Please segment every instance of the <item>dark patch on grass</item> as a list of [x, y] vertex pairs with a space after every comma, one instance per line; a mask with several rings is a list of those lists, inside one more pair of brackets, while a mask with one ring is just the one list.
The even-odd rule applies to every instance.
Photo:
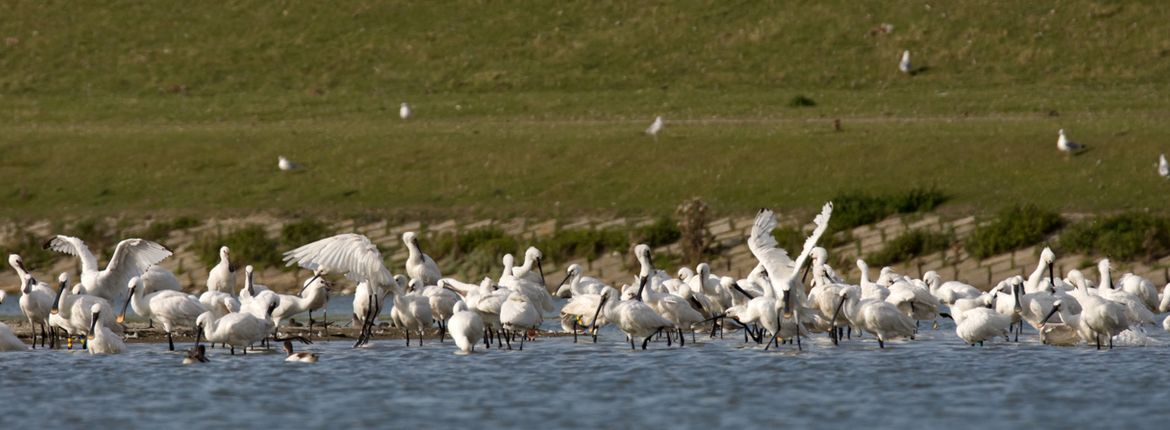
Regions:
[[811, 107], [816, 106], [816, 102], [812, 99], [803, 95], [797, 95], [792, 98], [788, 103], [789, 107], [797, 108], [806, 107]]

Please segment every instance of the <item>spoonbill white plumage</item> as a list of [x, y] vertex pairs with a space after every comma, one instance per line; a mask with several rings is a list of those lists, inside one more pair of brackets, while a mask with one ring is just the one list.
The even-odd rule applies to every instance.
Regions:
[[664, 121], [662, 116], [657, 116], [650, 126], [645, 130], [645, 134], [650, 135], [656, 137], [664, 127]]
[[150, 267], [139, 277], [142, 283], [145, 294], [150, 294], [161, 291], [170, 291], [181, 292], [182, 288], [181, 284], [177, 277], [169, 270], [159, 265], [154, 265]]
[[226, 246], [221, 246], [219, 253], [219, 262], [209, 270], [206, 285], [209, 291], [220, 292], [230, 294], [235, 293], [237, 267], [230, 262], [230, 249]]
[[51, 309], [56, 296], [52, 289], [45, 283], [36, 281], [24, 266], [23, 260], [19, 255], [10, 254], [9, 263], [15, 269], [22, 284], [21, 289], [21, 296], [18, 303], [22, 313], [29, 322], [32, 342], [32, 348], [36, 347], [36, 329], [39, 325], [41, 331], [41, 342], [44, 347], [47, 335], [46, 330]]
[[523, 350], [523, 344], [526, 339], [534, 340], [536, 336], [528, 334], [538, 329], [543, 319], [540, 312], [527, 296], [514, 290], [504, 302], [501, 307], [500, 314], [501, 325], [505, 331], [504, 335], [506, 340], [510, 340], [515, 334], [519, 334], [521, 338], [520, 350]]
[[956, 335], [972, 346], [978, 343], [982, 346], [984, 341], [999, 336], [1007, 336], [1010, 323], [1010, 318], [986, 307], [979, 307], [964, 312], [961, 322], [956, 324]]
[[436, 285], [442, 277], [440, 270], [434, 260], [428, 255], [422, 252], [415, 232], [404, 232], [402, 239], [408, 250], [408, 257], [405, 263], [406, 274], [412, 279], [420, 279], [424, 285]]
[[100, 315], [102, 325], [118, 333], [122, 333], [122, 326], [116, 321], [113, 309], [109, 302], [100, 297], [86, 294], [74, 294], [67, 286], [69, 277], [65, 272], [58, 277], [60, 288], [57, 293], [57, 298], [50, 313], [50, 321], [70, 334], [76, 336], [88, 335], [91, 327], [92, 309], [95, 305], [102, 306], [102, 311]]
[[105, 325], [101, 321], [100, 315], [103, 310], [102, 304], [95, 304], [90, 308], [91, 316], [91, 324], [87, 341], [87, 348], [90, 354], [118, 354], [126, 351], [126, 346], [123, 340]]
[[961, 299], [970, 299], [981, 296], [982, 292], [970, 285], [957, 281], [952, 281], [942, 282], [941, 277], [936, 271], [928, 271], [923, 275], [923, 279], [927, 284], [932, 294], [943, 303], [950, 305]]
[[405, 120], [409, 119], [412, 115], [412, 110], [408, 103], [404, 102], [400, 105], [399, 113], [401, 120]]
[[120, 323], [124, 321], [127, 306], [132, 306], [136, 314], [149, 318], [162, 324], [164, 330], [167, 335], [169, 350], [174, 351], [173, 332], [176, 326], [186, 326], [193, 327], [198, 316], [209, 310], [194, 296], [174, 291], [161, 291], [146, 295], [143, 290], [141, 279], [135, 276], [128, 282], [129, 298], [118, 315], [117, 322]]
[[555, 307], [551, 295], [546, 287], [542, 284], [531, 282], [523, 278], [515, 277], [512, 273], [514, 258], [511, 254], [505, 254], [502, 259], [504, 267], [504, 271], [498, 283], [502, 287], [526, 296], [533, 305], [537, 308], [538, 312], [545, 313], [554, 311]]
[[455, 304], [453, 309], [454, 313], [447, 322], [447, 329], [460, 351], [464, 353], [469, 353], [474, 351], [474, 345], [484, 339], [484, 322], [481, 316], [476, 312], [469, 310], [465, 302], [460, 301]]
[[1059, 150], [1066, 154], [1075, 154], [1085, 149], [1085, 146], [1081, 144], [1068, 139], [1065, 133], [1064, 129], [1060, 129], [1057, 145]]
[[[598, 312], [602, 303], [603, 296], [616, 297], [618, 291], [606, 285], [600, 292], [577, 294], [570, 298], [561, 309], [560, 318], [563, 330], [574, 334], [574, 344], [577, 340], [577, 334], [581, 328], [591, 332], [596, 328], [604, 326], [607, 322], [604, 314]], [[594, 340], [597, 334], [594, 332]]]
[[910, 52], [909, 50], [904, 50], [902, 54], [901, 59], [899, 63], [899, 69], [902, 73], [909, 74], [913, 71], [912, 66]]
[[431, 308], [432, 315], [439, 327], [440, 333], [440, 341], [442, 342], [447, 331], [446, 322], [453, 316], [456, 303], [460, 301], [457, 293], [449, 289], [445, 288], [441, 285], [446, 283], [445, 280], [440, 280], [438, 285], [429, 285], [422, 289], [422, 295], [426, 297]]
[[372, 326], [376, 324], [376, 320], [382, 308], [385, 295], [383, 289], [375, 284], [372, 288], [370, 281], [360, 281], [355, 288], [353, 303], [353, 312], [352, 317], [354, 326], [364, 327], [368, 324]]
[[562, 298], [568, 298], [583, 294], [600, 294], [601, 290], [606, 286], [605, 282], [597, 278], [583, 275], [583, 268], [578, 264], [570, 264], [566, 269], [566, 276], [558, 285], [555, 295]]
[[403, 292], [399, 287], [395, 286], [390, 287], [394, 305], [391, 311], [390, 316], [397, 326], [403, 330], [408, 347], [410, 344], [410, 335], [412, 331], [418, 333], [419, 346], [422, 346], [422, 340], [425, 335], [425, 330], [431, 326], [433, 319], [429, 298], [421, 293], [421, 279], [412, 279], [408, 284], [407, 291]]
[[1159, 159], [1157, 166], [1157, 171], [1160, 176], [1164, 178], [1170, 179], [1170, 164], [1167, 160], [1164, 154], [1160, 154]]
[[843, 312], [850, 324], [860, 328], [870, 333], [876, 337], [879, 343], [879, 347], [884, 348], [884, 343], [889, 340], [903, 337], [912, 338], [915, 331], [914, 321], [908, 316], [899, 311], [895, 306], [887, 302], [873, 298], [861, 298], [859, 289], [847, 288], [841, 291], [839, 304], [831, 320], [835, 323], [839, 314]]
[[18, 338], [7, 324], [0, 322], [0, 352], [26, 351], [29, 348]]
[[249, 313], [259, 318], [266, 318], [269, 312], [267, 308], [271, 303], [275, 303], [279, 304], [279, 299], [276, 294], [266, 287], [259, 285], [254, 282], [254, 267], [248, 264], [245, 268], [245, 284], [240, 293], [239, 299], [241, 312]]
[[310, 312], [309, 327], [311, 334], [312, 322], [311, 312], [323, 308], [327, 302], [329, 290], [326, 282], [319, 272], [306, 281], [298, 295], [275, 294], [278, 300], [278, 307], [271, 313], [274, 325], [274, 330], [277, 330], [285, 318], [290, 318], [304, 312]]
[[[643, 339], [641, 349], [645, 350], [652, 336], [662, 330], [669, 329], [673, 326], [671, 322], [658, 314], [649, 306], [641, 301], [642, 291], [646, 288], [648, 280], [646, 276], [639, 276], [639, 283], [638, 290], [633, 298], [614, 303], [603, 308], [606, 319], [610, 321], [630, 339], [631, 350], [635, 349], [634, 339]], [[603, 305], [611, 299], [607, 295], [603, 295]]]
[[210, 311], [199, 315], [196, 321], [196, 345], [198, 345], [200, 337], [207, 339], [210, 343], [224, 343], [230, 346], [230, 354], [234, 356], [234, 347], [241, 347], [245, 355], [249, 346], [263, 340], [271, 333], [274, 326], [269, 317], [278, 304], [272, 297], [267, 296], [263, 299], [268, 301], [265, 317], [261, 318], [245, 312], [234, 312], [217, 319]]
[[136, 238], [124, 240], [118, 243], [105, 269], [99, 269], [98, 261], [82, 240], [75, 237], [58, 235], [46, 243], [44, 247], [60, 253], [76, 256], [81, 260], [81, 283], [85, 294], [100, 297], [112, 303], [121, 303], [126, 297], [127, 291], [126, 286], [131, 278], [143, 275], [153, 265], [158, 263], [171, 255], [171, 251], [158, 243]]
[[[535, 247], [529, 247], [526, 251], [523, 265], [513, 268], [512, 273], [515, 277], [543, 286], [547, 286], [544, 275], [542, 265], [543, 255], [540, 250]], [[534, 265], [536, 270], [532, 270]]]
[[292, 171], [299, 170], [302, 166], [298, 163], [294, 162], [283, 156], [278, 156], [278, 168], [282, 171]]

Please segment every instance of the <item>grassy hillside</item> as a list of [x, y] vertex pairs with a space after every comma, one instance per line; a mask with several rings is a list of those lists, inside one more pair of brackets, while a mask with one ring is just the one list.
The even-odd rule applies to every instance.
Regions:
[[[1024, 201], [1068, 211], [1163, 210], [1166, 183], [1153, 174], [1153, 161], [1169, 144], [1167, 81], [1170, 77], [1170, 2], [851, 2], [572, 2], [106, 2], [10, 2], [0, 23], [0, 200], [0, 218], [159, 214], [227, 215], [259, 211], [321, 215], [388, 214], [395, 216], [568, 216], [580, 213], [665, 214], [684, 198], [703, 195], [717, 211], [748, 211], [761, 206], [806, 209], [841, 191], [893, 192], [932, 184], [952, 194], [951, 211], [987, 211]], [[1053, 150], [1058, 127], [1094, 149], [1068, 159]], [[922, 72], [910, 78], [895, 69], [901, 51], [909, 48]], [[304, 163], [308, 171], [281, 175], [274, 167], [278, 153]], [[667, 130], [656, 140], [640, 134], [655, 114], [668, 118]], [[404, 100], [415, 105], [415, 120], [398, 121], [397, 105]], [[798, 94], [816, 101], [813, 107], [789, 107]], [[894, 26], [891, 33], [876, 31], [884, 22]], [[833, 131], [832, 120], [841, 119], [844, 131]]]

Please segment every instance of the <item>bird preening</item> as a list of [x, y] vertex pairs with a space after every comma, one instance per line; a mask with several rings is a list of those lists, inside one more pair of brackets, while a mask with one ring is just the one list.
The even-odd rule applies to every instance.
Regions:
[[[612, 283], [588, 275], [580, 264], [569, 264], [561, 283], [546, 283], [544, 255], [536, 246], [526, 249], [522, 264], [511, 254], [500, 256], [501, 274], [472, 284], [444, 274], [417, 231], [400, 235], [405, 258], [399, 274], [390, 269], [377, 244], [361, 234], [344, 233], [317, 240], [284, 253], [285, 263], [308, 270], [306, 280], [291, 288], [296, 294], [281, 294], [256, 281], [256, 268], [245, 264], [243, 284], [237, 291], [235, 263], [230, 248], [221, 246], [217, 264], [209, 270], [205, 290], [199, 297], [169, 287], [158, 265], [172, 254], [163, 245], [135, 237], [119, 243], [104, 271], [81, 238], [55, 235], [45, 247], [80, 258], [82, 269], [80, 283], [70, 288], [68, 273], [59, 274], [56, 285], [41, 283], [19, 255], [10, 255], [9, 262], [20, 278], [20, 307], [29, 324], [26, 334], [34, 346], [57, 348], [61, 335], [70, 349], [76, 339], [90, 354], [118, 354], [133, 351], [124, 341], [145, 331], [126, 322], [128, 311], [157, 325], [172, 352], [188, 332], [195, 340], [182, 362], [205, 363], [217, 344], [226, 356], [282, 345], [285, 361], [317, 362], [319, 351], [293, 351], [293, 341], [314, 345], [309, 338], [326, 339], [330, 322], [324, 312], [335, 282], [356, 282], [349, 334], [339, 333], [363, 348], [381, 336], [401, 334], [407, 347], [422, 347], [428, 338], [443, 346], [450, 337], [458, 354], [476, 354], [490, 349], [539, 350], [551, 338], [571, 335], [575, 344], [582, 337], [636, 350], [664, 343], [667, 348], [685, 348], [700, 342], [741, 342], [725, 335], [739, 330], [746, 345], [768, 351], [790, 344], [794, 351], [875, 342], [878, 349], [907, 346], [922, 341], [921, 326], [939, 328], [944, 318], [953, 320], [955, 337], [968, 345], [1027, 340], [1027, 327], [1035, 332], [1037, 343], [1066, 346], [1087, 345], [1103, 349], [1145, 337], [1144, 327], [1156, 324], [1156, 313], [1170, 311], [1170, 287], [1160, 294], [1149, 280], [1128, 272], [1115, 282], [1110, 261], [1100, 260], [1095, 284], [1077, 269], [1058, 279], [1054, 268], [1055, 252], [1045, 247], [1031, 276], [1011, 276], [985, 291], [956, 280], [944, 281], [937, 271], [927, 271], [916, 279], [884, 266], [873, 281], [866, 261], [856, 260], [860, 275], [856, 284], [845, 279], [830, 265], [829, 250], [818, 246], [835, 208], [830, 201], [812, 219], [812, 229], [794, 256], [780, 246], [773, 234], [779, 223], [774, 212], [763, 208], [755, 218], [745, 243], [758, 266], [743, 279], [716, 273], [709, 263], [679, 268], [675, 277], [655, 265], [654, 248], [641, 243], [631, 248], [638, 265], [630, 284]], [[12, 327], [0, 323], [0, 351], [29, 349]], [[290, 320], [308, 312], [308, 329]], [[313, 320], [313, 311], [322, 311], [323, 321]], [[1160, 156], [1159, 172], [1164, 175], [1165, 158]], [[1170, 318], [1162, 323], [1170, 331]]]

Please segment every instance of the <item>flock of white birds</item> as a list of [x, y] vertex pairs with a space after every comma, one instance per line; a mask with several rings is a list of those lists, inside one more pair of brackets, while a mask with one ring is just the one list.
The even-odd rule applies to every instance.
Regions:
[[[883, 349], [890, 340], [914, 339], [921, 322], [937, 327], [939, 318], [954, 319], [956, 335], [971, 346], [998, 339], [1018, 341], [1025, 324], [1034, 328], [1042, 344], [1069, 346], [1085, 344], [1112, 348], [1115, 340], [1149, 339], [1145, 326], [1157, 324], [1157, 314], [1170, 311], [1170, 283], [1159, 293], [1150, 280], [1127, 272], [1115, 284], [1108, 260], [1101, 260], [1096, 284], [1076, 269], [1061, 278], [1054, 275], [1055, 254], [1045, 247], [1032, 275], [1007, 278], [987, 291], [954, 280], [946, 282], [933, 270], [916, 279], [882, 268], [877, 279], [870, 281], [868, 265], [859, 259], [860, 282], [847, 282], [828, 264], [828, 251], [815, 245], [826, 229], [833, 210], [830, 202], [814, 220], [815, 228], [794, 259], [771, 236], [778, 221], [770, 209], [759, 212], [747, 242], [759, 265], [743, 280], [714, 274], [708, 264], [679, 269], [675, 277], [655, 267], [649, 245], [637, 245], [634, 252], [640, 267], [630, 284], [615, 287], [585, 273], [580, 265], [569, 265], [565, 279], [555, 286], [545, 282], [541, 251], [530, 247], [519, 266], [512, 255], [504, 255], [501, 276], [472, 284], [443, 276], [436, 262], [421, 250], [415, 232], [401, 236], [409, 254], [402, 274], [392, 274], [376, 246], [362, 234], [339, 234], [285, 252], [284, 261], [314, 272], [297, 294], [279, 294], [255, 282], [251, 265], [244, 268], [243, 285], [236, 294], [237, 272], [227, 247], [220, 248], [220, 262], [209, 271], [205, 292], [198, 296], [182, 293], [176, 278], [156, 264], [172, 254], [164, 246], [139, 238], [120, 241], [104, 269], [80, 239], [56, 235], [45, 247], [81, 259], [81, 281], [70, 288], [68, 275], [60, 274], [57, 288], [36, 279], [17, 254], [8, 259], [21, 280], [19, 306], [29, 323], [32, 346], [55, 348], [60, 334], [71, 349], [75, 338], [93, 355], [126, 352], [123, 321], [128, 308], [162, 328], [173, 351], [172, 333], [181, 328], [194, 330], [195, 344], [183, 362], [207, 361], [205, 342], [227, 346], [230, 354], [269, 342], [283, 342], [288, 361], [317, 361], [315, 352], [293, 352], [292, 341], [311, 342], [299, 336], [282, 336], [281, 329], [292, 317], [308, 312], [311, 336], [314, 311], [324, 311], [332, 286], [326, 276], [343, 276], [356, 283], [351, 322], [361, 329], [354, 347], [366, 345], [374, 332], [390, 326], [405, 334], [407, 347], [437, 330], [441, 340], [450, 335], [460, 353], [471, 353], [477, 345], [513, 348], [534, 340], [546, 318], [555, 315], [566, 334], [591, 336], [596, 343], [599, 328], [611, 324], [624, 334], [632, 350], [665, 339], [667, 346], [696, 341], [696, 330], [721, 339], [726, 332], [741, 331], [745, 342], [764, 343], [764, 350], [787, 343], [803, 349], [802, 340], [822, 332], [836, 343], [868, 335]], [[23, 351], [31, 347], [0, 322], [0, 351]], [[554, 296], [568, 299], [558, 312]], [[1164, 318], [1162, 327], [1170, 332], [1170, 318]]]

